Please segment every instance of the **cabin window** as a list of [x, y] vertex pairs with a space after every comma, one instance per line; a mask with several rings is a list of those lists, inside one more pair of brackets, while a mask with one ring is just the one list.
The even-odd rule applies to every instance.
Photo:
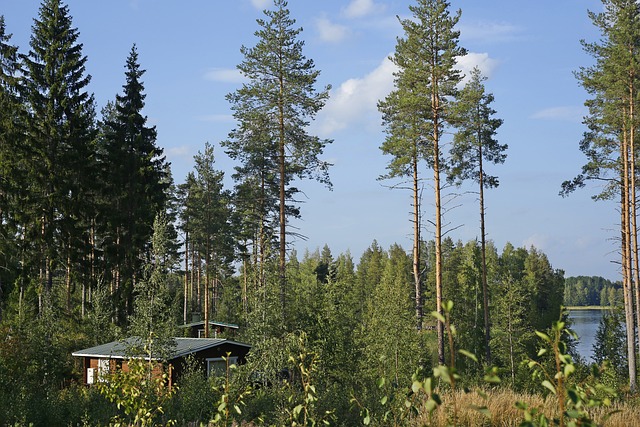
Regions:
[[[220, 358], [208, 358], [207, 361], [207, 376], [222, 376], [226, 375], [227, 364], [227, 360]], [[232, 356], [234, 357], [227, 357], [229, 365], [237, 364], [238, 357]]]
[[108, 359], [98, 359], [98, 371], [97, 369], [98, 376], [97, 380], [103, 382], [101, 381], [106, 381], [106, 377], [109, 373], [110, 369], [110, 360]]

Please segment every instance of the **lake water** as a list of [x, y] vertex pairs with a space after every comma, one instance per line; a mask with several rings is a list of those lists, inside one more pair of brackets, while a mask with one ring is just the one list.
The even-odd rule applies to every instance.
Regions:
[[569, 310], [569, 318], [572, 322], [572, 328], [579, 338], [576, 348], [577, 352], [585, 361], [587, 363], [593, 362], [591, 359], [593, 352], [593, 345], [595, 341], [595, 335], [599, 325], [601, 318], [606, 311], [604, 310], [584, 309], [586, 310]]

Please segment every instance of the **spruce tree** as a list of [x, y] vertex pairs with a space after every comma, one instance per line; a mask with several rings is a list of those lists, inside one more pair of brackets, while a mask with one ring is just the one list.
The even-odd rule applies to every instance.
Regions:
[[20, 216], [18, 212], [20, 206], [16, 203], [19, 199], [21, 167], [24, 161], [19, 155], [24, 144], [19, 131], [20, 121], [24, 116], [24, 109], [19, 100], [18, 93], [18, 72], [19, 68], [17, 47], [10, 44], [11, 35], [6, 33], [5, 18], [0, 14], [0, 321], [3, 317], [3, 307], [5, 296], [10, 290], [9, 286], [13, 281], [17, 272], [17, 240], [18, 230], [16, 222]]
[[27, 176], [30, 190], [23, 201], [25, 206], [27, 233], [35, 242], [36, 258], [33, 263], [44, 294], [48, 295], [52, 287], [55, 272], [62, 266], [66, 266], [66, 281], [70, 290], [71, 262], [75, 259], [83, 259], [85, 250], [87, 210], [91, 210], [91, 201], [87, 196], [93, 180], [93, 174], [94, 103], [93, 96], [86, 91], [91, 78], [86, 73], [85, 65], [87, 58], [82, 55], [82, 44], [78, 43], [79, 32], [73, 26], [68, 7], [59, 0], [44, 0], [40, 6], [38, 18], [34, 20], [28, 55], [24, 55], [23, 97], [30, 111], [27, 117], [27, 143], [25, 149], [28, 153]]
[[274, 0], [274, 10], [264, 10], [266, 19], [257, 19], [260, 28], [255, 34], [259, 41], [251, 48], [243, 46], [240, 51], [245, 58], [237, 67], [248, 80], [242, 87], [227, 97], [232, 106], [235, 119], [245, 128], [252, 122], [259, 120], [262, 127], [258, 140], [250, 138], [243, 141], [242, 150], [251, 151], [255, 145], [264, 145], [262, 138], [266, 138], [266, 144], [274, 146], [275, 150], [270, 152], [270, 156], [276, 155], [268, 163], [269, 167], [277, 166], [275, 170], [270, 170], [270, 185], [276, 186], [278, 197], [277, 201], [279, 233], [278, 241], [280, 298], [284, 319], [287, 293], [286, 272], [287, 235], [291, 234], [288, 219], [294, 212], [288, 206], [295, 202], [294, 195], [300, 191], [292, 185], [295, 180], [301, 178], [313, 178], [329, 186], [328, 164], [319, 158], [325, 146], [332, 141], [307, 134], [307, 125], [324, 105], [328, 96], [329, 86], [321, 91], [316, 91], [315, 86], [319, 73], [315, 68], [313, 61], [306, 58], [303, 53], [304, 42], [298, 39], [302, 28], [294, 28], [295, 20], [291, 18], [286, 0]]
[[156, 145], [157, 129], [147, 126], [147, 117], [142, 114], [145, 104], [144, 83], [140, 80], [145, 71], [140, 68], [135, 44], [130, 52], [125, 65], [125, 81], [122, 94], [116, 96], [115, 110], [109, 112], [103, 119], [100, 153], [101, 174], [105, 183], [102, 199], [103, 222], [106, 228], [103, 239], [106, 267], [112, 271], [108, 276], [119, 301], [127, 311], [131, 310], [132, 290], [141, 272], [142, 262], [149, 251], [155, 216], [166, 211], [169, 187], [168, 166], [162, 149]]
[[[423, 159], [433, 171], [435, 244], [435, 271], [436, 311], [441, 314], [443, 298], [442, 245], [443, 223], [441, 174], [446, 167], [442, 145], [444, 131], [456, 121], [450, 107], [451, 101], [457, 94], [456, 86], [461, 80], [460, 71], [456, 69], [456, 58], [464, 55], [466, 51], [458, 45], [459, 32], [454, 29], [460, 17], [461, 11], [452, 16], [449, 11], [449, 2], [442, 0], [418, 0], [416, 5], [409, 7], [413, 18], [400, 20], [405, 34], [404, 38], [398, 38], [395, 52], [391, 59], [398, 68], [395, 77], [395, 90], [379, 105], [389, 135], [381, 149], [394, 157], [389, 165], [390, 177], [407, 176], [412, 178], [413, 198], [414, 252], [413, 263], [416, 315], [419, 325], [422, 321], [420, 241], [420, 199], [418, 165]], [[444, 363], [444, 324], [438, 321], [437, 326], [439, 357], [440, 363]]]

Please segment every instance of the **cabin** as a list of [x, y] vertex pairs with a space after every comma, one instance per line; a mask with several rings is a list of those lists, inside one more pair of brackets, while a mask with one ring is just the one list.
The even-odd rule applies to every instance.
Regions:
[[[233, 337], [240, 326], [234, 324], [215, 321], [209, 321], [209, 336], [213, 338], [218, 338], [219, 336], [223, 336], [227, 338]], [[197, 321], [179, 326], [177, 326], [185, 332], [185, 336], [195, 338], [205, 338], [205, 321]]]
[[[180, 337], [174, 338], [175, 342], [167, 361], [170, 388], [180, 376], [186, 367], [186, 358], [190, 356], [204, 369], [208, 376], [225, 374], [227, 362], [222, 358], [228, 358], [230, 364], [242, 364], [251, 348], [249, 344], [242, 343], [219, 338], [190, 338]], [[128, 370], [127, 360], [133, 357], [128, 350], [141, 341], [137, 337], [132, 337], [125, 340], [112, 342], [73, 352], [72, 356], [82, 358], [83, 383], [89, 385], [94, 384], [110, 371], [117, 369]], [[161, 376], [164, 367], [160, 360], [153, 357], [151, 359], [158, 362], [153, 372]], [[140, 356], [148, 360], [149, 356]]]

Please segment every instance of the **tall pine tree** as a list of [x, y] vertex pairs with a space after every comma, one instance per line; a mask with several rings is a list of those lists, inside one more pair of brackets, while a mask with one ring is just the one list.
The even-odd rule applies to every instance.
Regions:
[[[413, 15], [411, 19], [400, 20], [405, 34], [405, 38], [399, 38], [392, 59], [398, 68], [395, 78], [396, 88], [380, 106], [390, 136], [382, 150], [394, 156], [390, 170], [395, 175], [413, 177], [414, 231], [414, 274], [417, 322], [422, 322], [419, 244], [420, 236], [420, 203], [417, 170], [418, 163], [423, 157], [433, 172], [435, 244], [435, 269], [436, 311], [441, 314], [443, 297], [442, 246], [443, 223], [441, 174], [446, 165], [442, 148], [444, 130], [455, 121], [450, 106], [451, 101], [457, 94], [456, 86], [461, 80], [460, 72], [456, 68], [456, 58], [464, 55], [466, 51], [458, 45], [459, 32], [454, 29], [460, 17], [461, 11], [452, 16], [449, 11], [449, 2], [442, 0], [418, 0], [416, 5], [409, 7]], [[444, 364], [444, 324], [438, 321], [437, 326], [439, 361]]]
[[589, 17], [601, 34], [600, 41], [592, 43], [582, 41], [584, 49], [596, 60], [594, 65], [580, 69], [575, 75], [591, 97], [585, 104], [590, 110], [585, 122], [588, 128], [580, 145], [580, 149], [587, 157], [587, 162], [582, 169], [582, 173], [572, 180], [563, 183], [561, 194], [565, 195], [582, 186], [589, 180], [597, 180], [605, 183], [604, 189], [593, 198], [597, 200], [620, 198], [621, 271], [624, 294], [625, 318], [627, 326], [627, 351], [630, 387], [635, 390], [637, 381], [636, 362], [635, 328], [630, 326], [640, 321], [640, 312], [634, 309], [634, 289], [636, 307], [640, 299], [640, 268], [637, 229], [636, 165], [637, 133], [640, 122], [638, 118], [638, 88], [640, 72], [640, 6], [634, 0], [603, 0], [603, 13], [589, 12]]
[[[259, 41], [253, 48], [241, 47], [244, 60], [237, 67], [248, 80], [242, 87], [227, 97], [231, 104], [235, 119], [243, 126], [260, 118], [262, 127], [259, 138], [267, 138], [268, 144], [275, 144], [275, 164], [278, 170], [272, 170], [273, 181], [270, 185], [277, 185], [279, 234], [278, 244], [279, 262], [280, 300], [286, 320], [286, 267], [287, 237], [290, 233], [287, 220], [294, 212], [287, 207], [295, 202], [294, 197], [299, 190], [292, 186], [296, 178], [314, 178], [330, 186], [328, 174], [328, 164], [319, 158], [329, 141], [307, 134], [307, 125], [324, 105], [328, 96], [329, 87], [319, 92], [314, 88], [320, 71], [315, 70], [313, 61], [306, 58], [302, 50], [305, 43], [297, 38], [303, 29], [294, 27], [296, 21], [291, 18], [286, 0], [274, 0], [274, 10], [264, 10], [267, 19], [257, 19], [260, 28], [255, 34]], [[251, 151], [253, 144], [265, 144], [250, 137], [243, 145], [242, 150]]]
[[497, 164], [504, 163], [506, 156], [505, 152], [507, 148], [507, 144], [499, 144], [495, 137], [497, 129], [502, 125], [502, 120], [494, 117], [496, 112], [491, 105], [494, 100], [493, 95], [485, 92], [484, 82], [485, 78], [477, 67], [472, 70], [469, 81], [460, 92], [458, 101], [456, 105], [456, 114], [458, 118], [458, 130], [454, 136], [454, 140], [451, 156], [452, 165], [449, 176], [450, 180], [455, 181], [460, 184], [465, 180], [471, 180], [477, 184], [479, 193], [480, 218], [481, 256], [483, 308], [485, 336], [485, 355], [487, 364], [491, 365], [489, 299], [487, 277], [485, 211], [484, 189], [497, 187], [499, 183], [498, 178], [487, 174], [485, 170], [485, 162]]

